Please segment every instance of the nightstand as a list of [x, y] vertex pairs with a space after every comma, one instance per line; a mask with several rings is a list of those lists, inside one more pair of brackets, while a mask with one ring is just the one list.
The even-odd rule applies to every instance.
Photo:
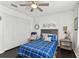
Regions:
[[72, 50], [72, 42], [68, 39], [61, 39], [60, 42], [60, 48], [62, 48], [68, 50]]

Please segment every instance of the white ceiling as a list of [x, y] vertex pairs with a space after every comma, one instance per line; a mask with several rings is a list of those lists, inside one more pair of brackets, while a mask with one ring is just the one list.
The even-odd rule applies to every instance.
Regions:
[[[33, 17], [37, 17], [46, 16], [47, 15], [56, 13], [66, 11], [73, 10], [73, 9], [78, 2], [74, 1], [41, 1], [44, 3], [48, 2], [49, 4], [49, 6], [40, 6], [43, 10], [43, 12], [41, 12], [38, 10], [37, 9], [32, 12], [30, 12], [31, 7], [29, 6], [25, 6], [23, 7], [18, 5], [21, 3], [27, 3], [29, 2], [19, 1], [7, 1], [3, 2], [5, 1], [0, 1], [0, 4], [13, 9], [20, 12], [25, 13], [25, 14], [30, 16]], [[12, 6], [11, 7], [11, 3], [13, 3], [17, 5], [18, 7], [17, 8]], [[40, 1], [39, 3], [41, 3]]]

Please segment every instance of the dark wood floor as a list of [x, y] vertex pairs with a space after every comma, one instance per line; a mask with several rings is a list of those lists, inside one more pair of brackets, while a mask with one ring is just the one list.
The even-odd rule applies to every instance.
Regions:
[[[57, 58], [76, 58], [75, 54], [74, 54], [73, 50], [71, 51], [66, 50], [59, 48], [57, 50]], [[16, 48], [9, 50], [1, 54], [0, 53], [0, 58], [21, 58], [17, 55], [18, 51], [18, 48], [20, 47], [16, 47]]]
[[76, 56], [73, 50], [71, 50], [71, 51], [59, 48], [58, 48], [57, 52], [58, 54], [57, 58], [76, 58]]

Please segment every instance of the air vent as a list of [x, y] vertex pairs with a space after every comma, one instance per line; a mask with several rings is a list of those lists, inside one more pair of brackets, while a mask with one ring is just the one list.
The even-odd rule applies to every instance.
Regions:
[[19, 7], [17, 5], [13, 4], [11, 4], [11, 6], [15, 7]]

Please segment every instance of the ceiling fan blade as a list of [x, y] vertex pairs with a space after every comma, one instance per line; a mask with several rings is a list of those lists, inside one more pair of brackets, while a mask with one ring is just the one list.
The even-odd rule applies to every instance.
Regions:
[[39, 3], [41, 4], [37, 4], [40, 6], [49, 6], [49, 3]]
[[42, 12], [43, 10], [39, 7], [36, 8]]
[[30, 11], [32, 12], [34, 10], [33, 7]]
[[32, 4], [20, 4], [20, 6], [30, 6]]
[[15, 7], [19, 7], [18, 6], [12, 3], [11, 6]]

